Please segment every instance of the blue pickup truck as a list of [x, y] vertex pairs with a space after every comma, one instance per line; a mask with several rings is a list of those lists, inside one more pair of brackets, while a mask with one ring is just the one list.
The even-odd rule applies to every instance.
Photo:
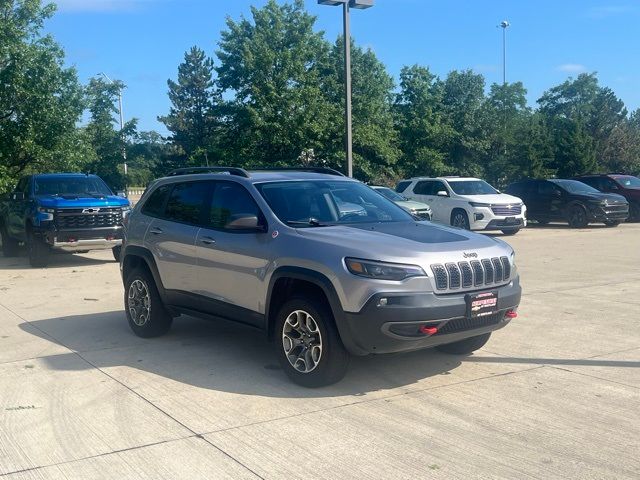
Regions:
[[40, 174], [28, 176], [21, 179], [13, 193], [0, 203], [0, 234], [2, 238], [2, 248], [5, 256], [18, 256], [20, 243], [26, 243], [30, 264], [35, 267], [43, 267], [48, 264], [49, 254], [55, 251], [71, 253], [78, 253], [101, 249], [113, 249], [114, 258], [118, 259], [122, 241], [123, 221], [131, 209], [128, 199], [114, 194], [101, 178], [96, 175], [59, 173], [61, 174]]

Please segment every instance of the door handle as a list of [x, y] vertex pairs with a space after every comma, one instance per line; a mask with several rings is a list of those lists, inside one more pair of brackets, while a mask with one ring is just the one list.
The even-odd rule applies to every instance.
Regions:
[[204, 236], [203, 238], [202, 236], [201, 242], [207, 245], [211, 245], [216, 243], [215, 239], [209, 236]]
[[163, 230], [161, 228], [155, 227], [156, 228], [152, 228], [149, 233], [153, 234], [154, 235], [159, 235], [163, 233]]

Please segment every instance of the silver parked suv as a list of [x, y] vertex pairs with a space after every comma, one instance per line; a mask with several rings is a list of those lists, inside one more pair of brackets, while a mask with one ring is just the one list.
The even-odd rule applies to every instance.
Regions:
[[248, 171], [236, 168], [207, 168], [178, 171], [153, 183], [129, 216], [121, 260], [126, 314], [131, 327], [138, 336], [149, 337], [166, 334], [174, 318], [181, 314], [230, 319], [261, 328], [274, 342], [278, 358], [288, 376], [301, 385], [312, 387], [335, 383], [345, 375], [350, 355], [396, 352], [432, 347], [454, 354], [468, 354], [485, 345], [492, 332], [506, 325], [515, 315], [522, 294], [512, 248], [501, 240], [462, 230], [415, 220], [410, 214], [365, 185], [328, 169]]

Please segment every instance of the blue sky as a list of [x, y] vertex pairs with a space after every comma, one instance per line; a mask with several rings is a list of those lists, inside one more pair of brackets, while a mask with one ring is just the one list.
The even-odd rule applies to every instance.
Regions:
[[[501, 81], [502, 49], [501, 30], [495, 26], [505, 18], [512, 24], [507, 33], [508, 60], [508, 81], [523, 81], [529, 92], [531, 106], [546, 89], [582, 72], [598, 72], [601, 84], [611, 87], [632, 111], [640, 106], [640, 0], [484, 0], [376, 0], [375, 8], [353, 12], [352, 31], [357, 43], [372, 49], [396, 78], [403, 65], [418, 64], [429, 66], [437, 75], [444, 76], [451, 70], [470, 68], [485, 75], [488, 84]], [[68, 64], [75, 65], [83, 82], [102, 71], [125, 82], [128, 87], [124, 94], [125, 118], [138, 117], [140, 129], [167, 132], [155, 118], [169, 110], [166, 80], [177, 76], [177, 68], [188, 48], [196, 44], [213, 56], [227, 15], [237, 19], [242, 14], [249, 15], [249, 5], [263, 6], [267, 0], [57, 0], [59, 11], [45, 26], [66, 50]], [[316, 0], [306, 0], [307, 9], [318, 16], [317, 29], [324, 31], [332, 42], [341, 31], [341, 13], [339, 8], [318, 6]]]

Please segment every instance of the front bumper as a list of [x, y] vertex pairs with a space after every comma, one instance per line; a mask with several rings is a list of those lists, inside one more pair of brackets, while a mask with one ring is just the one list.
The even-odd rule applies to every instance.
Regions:
[[60, 230], [54, 229], [50, 230], [42, 229], [39, 234], [49, 246], [56, 250], [69, 253], [96, 250], [111, 249], [122, 244], [123, 230], [123, 226], [116, 226], [114, 227], [106, 227], [87, 229], [65, 230]]
[[629, 216], [629, 206], [627, 205], [596, 206], [589, 205], [590, 220], [592, 222], [610, 222], [625, 221]]
[[[339, 330], [345, 346], [353, 355], [364, 355], [374, 353], [387, 353], [416, 350], [454, 342], [502, 328], [511, 320], [506, 315], [508, 311], [516, 310], [520, 302], [521, 290], [518, 276], [507, 285], [473, 292], [498, 291], [497, 314], [468, 320], [466, 296], [469, 292], [441, 295], [430, 293], [415, 294], [379, 293], [373, 296], [358, 313], [344, 312], [342, 319], [337, 319]], [[419, 334], [419, 328], [423, 326], [437, 327], [438, 333], [433, 335]], [[386, 306], [381, 304], [382, 297], [387, 299]]]
[[467, 213], [469, 220], [471, 230], [482, 231], [509, 229], [518, 229], [526, 227], [527, 223], [526, 216], [526, 208], [523, 206], [520, 214], [512, 215], [496, 215], [491, 208], [481, 207], [471, 208]]

